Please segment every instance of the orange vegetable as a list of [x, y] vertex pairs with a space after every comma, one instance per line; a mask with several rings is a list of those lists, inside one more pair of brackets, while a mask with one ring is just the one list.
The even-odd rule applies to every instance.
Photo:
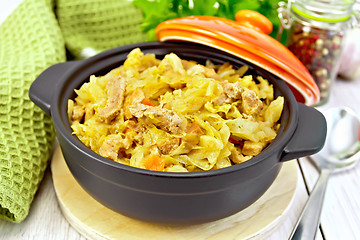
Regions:
[[144, 98], [141, 102], [142, 104], [150, 106], [155, 106], [154, 103], [150, 102], [152, 101], [146, 98]]
[[145, 161], [145, 168], [149, 170], [159, 171], [163, 171], [165, 167], [165, 162], [160, 156], [156, 155], [150, 155]]
[[125, 134], [130, 132], [133, 131], [129, 128], [126, 128], [124, 131]]
[[271, 22], [268, 18], [261, 14], [255, 11], [249, 10], [241, 10], [236, 13], [235, 18], [237, 22], [241, 25], [252, 28], [258, 31], [262, 32], [266, 34], [270, 34], [273, 30], [273, 26]]
[[188, 133], [192, 133], [200, 135], [204, 134], [204, 133], [201, 128], [199, 124], [195, 122], [192, 122], [191, 124], [187, 126], [186, 132]]

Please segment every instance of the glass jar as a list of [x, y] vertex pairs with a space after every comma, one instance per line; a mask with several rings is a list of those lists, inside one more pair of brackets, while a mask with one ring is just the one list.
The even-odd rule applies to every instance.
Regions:
[[286, 29], [285, 34], [286, 37], [285, 44], [299, 59], [306, 67], [314, 79], [320, 90], [320, 100], [318, 105], [322, 105], [328, 101], [329, 96], [332, 84], [336, 78], [340, 63], [340, 57], [344, 38], [348, 29], [351, 28], [354, 22], [352, 17], [355, 0], [316, 0], [294, 0], [287, 3], [281, 2], [279, 5], [278, 12], [281, 23], [278, 38], [284, 37], [283, 30]]

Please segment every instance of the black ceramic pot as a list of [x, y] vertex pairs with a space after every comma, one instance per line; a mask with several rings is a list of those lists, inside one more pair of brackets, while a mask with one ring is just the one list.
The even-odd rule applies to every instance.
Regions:
[[[245, 208], [254, 202], [265, 192], [275, 179], [284, 161], [313, 154], [319, 151], [324, 144], [326, 132], [326, 123], [322, 114], [315, 109], [296, 102], [292, 92], [282, 80], [262, 69], [224, 52], [195, 44], [177, 43], [161, 43], [155, 42], [130, 45], [109, 50], [86, 60], [62, 63], [52, 66], [45, 71], [35, 80], [30, 89], [30, 98], [47, 113], [52, 116], [56, 131], [56, 135], [60, 144], [66, 162], [73, 175], [80, 185], [95, 199], [109, 208], [124, 215], [147, 221], [169, 224], [192, 224], [217, 220], [233, 214]], [[75, 97], [74, 91], [87, 81], [92, 74], [101, 75], [122, 64], [131, 50], [139, 46], [144, 53], [155, 53], [159, 59], [172, 51], [184, 59], [191, 59], [203, 64], [208, 59], [217, 64], [228, 62], [237, 67], [245, 64], [249, 66], [249, 73], [262, 76], [273, 84], [276, 96], [281, 95], [285, 98], [284, 110], [281, 119], [281, 127], [277, 136], [272, 143], [257, 156], [246, 162], [222, 169], [203, 172], [187, 173], [175, 173], [151, 171], [123, 165], [102, 157], [89, 149], [73, 134], [68, 121], [67, 108], [68, 99]]]

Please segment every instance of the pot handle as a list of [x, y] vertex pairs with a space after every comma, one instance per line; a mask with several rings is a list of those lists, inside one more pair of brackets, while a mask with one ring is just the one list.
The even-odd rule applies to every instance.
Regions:
[[292, 137], [284, 149], [280, 158], [280, 161], [286, 161], [302, 157], [308, 156], [314, 154], [318, 152], [323, 148], [326, 138], [327, 126], [325, 118], [319, 111], [312, 107], [308, 107], [301, 103], [298, 103], [299, 116], [298, 120], [298, 124], [296, 129]]
[[56, 85], [61, 76], [62, 76], [70, 69], [76, 65], [77, 61], [69, 61], [67, 62], [59, 63], [51, 66], [41, 73], [34, 81], [31, 85], [29, 91], [29, 96], [32, 101], [43, 110], [46, 114], [51, 115], [51, 102], [53, 94], [53, 90], [56, 89]]

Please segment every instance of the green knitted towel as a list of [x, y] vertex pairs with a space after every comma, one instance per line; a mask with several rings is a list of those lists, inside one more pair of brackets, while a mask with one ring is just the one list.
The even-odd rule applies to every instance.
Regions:
[[4, 22], [0, 27], [0, 218], [14, 222], [21, 222], [28, 214], [32, 201], [44, 174], [52, 151], [54, 135], [51, 119], [29, 100], [28, 90], [33, 80], [46, 68], [56, 63], [66, 61], [68, 57], [79, 58], [111, 48], [126, 44], [145, 41], [147, 36], [139, 31], [138, 25], [142, 22], [142, 13], [132, 5], [131, 1], [121, 0], [60, 0], [56, 1], [48, 0], [24, 0]]

